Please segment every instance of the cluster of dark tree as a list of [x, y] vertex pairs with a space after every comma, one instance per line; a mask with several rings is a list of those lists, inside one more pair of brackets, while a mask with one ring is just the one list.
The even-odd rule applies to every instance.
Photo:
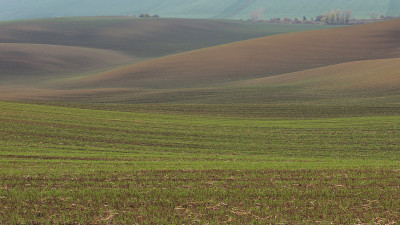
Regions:
[[400, 19], [400, 16], [385, 16], [381, 15], [380, 18], [381, 19]]
[[298, 18], [290, 19], [289, 17], [285, 17], [282, 19], [279, 17], [275, 17], [277, 18], [272, 18], [267, 22], [276, 23], [300, 23], [300, 20]]
[[139, 17], [142, 18], [159, 18], [159, 15], [155, 14], [155, 15], [144, 14], [140, 14]]
[[309, 21], [306, 16], [303, 16], [301, 19], [297, 18], [292, 19], [288, 17], [284, 17], [282, 20], [280, 17], [272, 18], [267, 22], [274, 23], [288, 23], [301, 24], [299, 23], [308, 24], [314, 24], [318, 22], [313, 19], [315, 18], [311, 18]]

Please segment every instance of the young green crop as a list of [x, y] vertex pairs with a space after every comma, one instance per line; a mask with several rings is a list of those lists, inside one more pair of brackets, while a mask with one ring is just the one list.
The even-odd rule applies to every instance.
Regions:
[[399, 203], [394, 197], [400, 194], [399, 152], [400, 116], [382, 116], [300, 119], [286, 119], [249, 118], [244, 116], [228, 117], [209, 115], [169, 113], [108, 111], [0, 102], [0, 223], [54, 223], [135, 224], [232, 223], [236, 224], [297, 223], [303, 224], [312, 223], [391, 223], [400, 220]]

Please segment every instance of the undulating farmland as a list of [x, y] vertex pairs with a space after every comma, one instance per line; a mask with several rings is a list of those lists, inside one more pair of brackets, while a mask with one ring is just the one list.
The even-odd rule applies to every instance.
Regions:
[[[89, 61], [84, 65], [88, 71], [83, 73], [51, 73], [46, 76], [42, 74], [34, 76], [38, 82], [16, 76], [22, 69], [6, 69], [11, 76], [5, 76], [0, 97], [7, 100], [36, 100], [101, 103], [190, 103], [194, 104], [255, 103], [270, 103], [281, 102], [290, 103], [302, 101], [323, 103], [331, 101], [352, 102], [359, 104], [375, 102], [393, 104], [398, 97], [398, 60], [400, 56], [398, 39], [399, 35], [400, 19], [349, 27], [298, 32], [270, 36], [211, 47], [175, 54], [150, 59], [119, 67], [109, 65], [109, 69], [90, 70], [90, 66], [96, 66], [112, 54], [131, 55], [121, 60], [127, 61], [141, 58], [140, 54], [126, 52], [115, 49], [110, 52], [102, 50], [93, 59], [94, 63]], [[37, 63], [47, 64], [38, 60], [46, 57], [37, 57]], [[123, 62], [115, 56], [114, 63]], [[58, 57], [68, 58], [67, 52]], [[62, 71], [64, 64], [61, 64], [57, 71]], [[81, 69], [82, 64], [71, 68]], [[84, 50], [76, 52], [84, 56]], [[141, 46], [139, 41], [132, 46]], [[138, 39], [134, 34], [132, 40]], [[27, 66], [34, 67], [33, 62]], [[13, 82], [19, 85], [8, 85]], [[125, 46], [117, 41], [117, 45]], [[165, 40], [164, 44], [171, 43]], [[78, 40], [76, 45], [81, 45]], [[24, 75], [28, 78], [33, 76]]]
[[211, 20], [110, 18], [97, 17], [19, 21], [0, 23], [0, 224], [310, 224], [396, 224], [400, 219], [400, 137], [400, 68], [399, 19], [357, 26], [328, 29], [324, 26], [280, 25]]
[[266, 36], [292, 32], [327, 28], [331, 26], [249, 23], [223, 20], [169, 19], [143, 19], [112, 17], [85, 17], [81, 18], [65, 18], [18, 21], [11, 21], [0, 23], [0, 86], [10, 85], [15, 86], [41, 87], [46, 86], [54, 89], [54, 80], [63, 84], [67, 80], [73, 77], [84, 77], [110, 70], [123, 66], [177, 53]]

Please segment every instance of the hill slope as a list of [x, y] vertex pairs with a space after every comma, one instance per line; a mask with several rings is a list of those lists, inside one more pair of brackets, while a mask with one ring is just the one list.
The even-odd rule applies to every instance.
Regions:
[[6, 84], [32, 85], [32, 83], [42, 82], [50, 78], [56, 78], [67, 77], [73, 74], [80, 74], [91, 71], [98, 71], [115, 66], [120, 66], [134, 60], [134, 58], [114, 51], [77, 47], [68, 47], [55, 45], [10, 43], [0, 43], [0, 81], [3, 85]]
[[319, 31], [312, 31], [272, 36], [184, 53], [157, 59], [110, 71], [78, 81], [79, 85], [96, 87], [113, 86], [132, 88], [183, 88], [211, 86], [228, 82], [276, 75], [315, 68], [354, 61], [400, 57], [400, 32], [400, 19], [378, 23]]
[[229, 21], [182, 19], [162, 19], [146, 20], [127, 18], [114, 18], [94, 17], [90, 18], [49, 19], [25, 21], [12, 21], [0, 23], [0, 80], [3, 85], [12, 83], [27, 84], [31, 86], [35, 83], [41, 82], [45, 79], [96, 73], [119, 66], [130, 64], [153, 58], [226, 43], [282, 33], [326, 28], [326, 26], [270, 24], [258, 24]]
[[87, 17], [85, 18], [68, 18], [46, 19], [23, 21], [11, 21], [0, 23], [0, 43], [21, 43], [44, 44], [106, 49], [123, 52], [136, 57], [146, 58], [150, 58], [163, 56], [216, 45], [266, 36], [299, 31], [329, 28], [333, 26], [298, 25], [278, 24], [246, 23], [235, 21], [183, 19], [145, 19], [101, 17]]
[[[110, 84], [110, 88], [91, 88], [60, 90], [30, 90], [23, 94], [24, 90], [18, 92], [18, 98], [24, 99], [89, 102], [139, 103], [157, 103], [232, 104], [244, 103], [259, 104], [298, 104], [309, 103], [323, 104], [327, 103], [354, 104], [397, 104], [400, 97], [400, 57], [391, 59], [382, 59], [351, 62], [313, 69], [263, 78], [246, 80], [219, 86], [211, 86], [199, 88], [144, 89], [132, 88], [119, 88]], [[7, 94], [14, 90], [7, 90]]]
[[400, 0], [354, 0], [350, 1], [346, 0], [337, 0], [333, 1], [325, 0], [297, 0], [299, 1], [285, 0], [278, 1], [272, 0], [221, 0], [217, 1], [205, 0], [192, 0], [188, 1], [180, 0], [171, 0], [167, 1], [157, 0], [149, 0], [145, 1], [133, 0], [120, 0], [116, 1], [94, 0], [71, 0], [67, 1], [63, 0], [55, 0], [50, 2], [41, 0], [23, 0], [19, 1], [9, 0], [3, 0], [0, 15], [0, 20], [52, 17], [65, 16], [69, 17], [74, 16], [122, 15], [128, 15], [146, 13], [159, 14], [163, 17], [202, 18], [221, 18], [248, 19], [250, 11], [257, 9], [264, 9], [266, 18], [287, 16], [292, 18], [297, 17], [307, 16], [308, 18], [317, 16], [331, 9], [349, 9], [353, 11], [353, 15], [357, 17], [368, 17], [368, 14], [373, 11], [383, 15], [398, 16], [400, 9]]
[[105, 72], [92, 76], [72, 78], [68, 80], [55, 81], [45, 89], [13, 89], [4, 87], [0, 95], [4, 99], [45, 100], [96, 102], [145, 103], [289, 103], [338, 101], [343, 102], [395, 103], [400, 95], [399, 65], [400, 51], [399, 35], [400, 19], [370, 24], [326, 30], [310, 31], [272, 36], [203, 49], [155, 59]]
[[245, 102], [258, 102], [289, 101], [293, 102], [310, 101], [331, 102], [338, 101], [350, 103], [355, 102], [359, 103], [364, 102], [397, 103], [400, 96], [400, 58], [395, 58], [391, 59], [383, 59], [359, 61], [340, 64], [275, 76], [251, 80], [237, 83], [236, 94], [231, 90], [226, 90], [226, 92], [232, 92], [231, 96], [235, 96], [236, 101]]

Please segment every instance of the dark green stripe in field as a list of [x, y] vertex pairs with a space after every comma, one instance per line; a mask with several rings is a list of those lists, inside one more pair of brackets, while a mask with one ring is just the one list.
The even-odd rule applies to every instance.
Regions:
[[293, 166], [300, 166], [295, 162], [300, 158], [310, 162], [300, 164], [307, 167], [323, 166], [327, 159], [333, 167], [350, 166], [351, 162], [342, 164], [341, 160], [367, 160], [368, 164], [375, 160], [377, 164], [397, 163], [400, 158], [400, 120], [398, 116], [393, 116], [300, 120], [287, 119], [283, 120], [254, 119], [219, 117], [201, 117], [185, 115], [142, 113], [90, 110], [8, 103], [1, 103], [0, 125], [2, 138], [1, 143], [2, 156], [8, 155], [7, 159], [25, 156], [29, 159], [64, 160], [81, 160], [90, 159], [105, 160], [138, 161], [137, 157], [144, 157], [142, 161], [157, 161], [158, 166], [178, 165], [183, 162], [189, 169], [203, 168], [202, 163], [210, 164], [210, 160], [215, 162], [214, 168], [225, 168], [220, 158], [234, 161], [227, 167], [260, 168], [274, 167], [274, 163], [270, 164], [271, 160], [276, 161], [294, 160]]
[[321, 104], [303, 103], [285, 103], [255, 104], [142, 104], [90, 103], [62, 102], [26, 102], [28, 103], [71, 108], [75, 108], [97, 110], [115, 111], [145, 113], [168, 114], [177, 116], [182, 115], [196, 116], [219, 117], [249, 118], [270, 119], [280, 119], [284, 120], [289, 119], [310, 119], [333, 118], [356, 117], [387, 116], [400, 116], [400, 105], [396, 104], [384, 104], [377, 102], [369, 104], [352, 104], [354, 103], [341, 104], [327, 101]]

